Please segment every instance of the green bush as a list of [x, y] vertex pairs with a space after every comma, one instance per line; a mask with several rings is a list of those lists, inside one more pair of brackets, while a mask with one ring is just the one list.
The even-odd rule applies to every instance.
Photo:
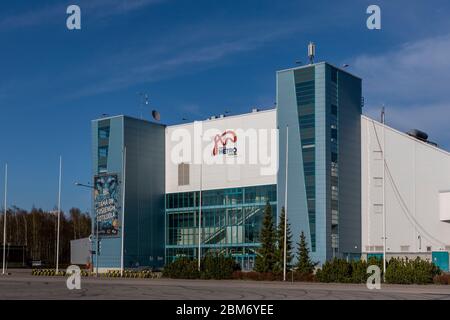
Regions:
[[421, 259], [419, 257], [414, 260], [404, 259], [391, 259], [387, 266], [385, 279], [387, 283], [398, 284], [424, 284], [433, 283], [433, 278], [441, 273], [440, 269], [432, 263]]
[[336, 258], [323, 264], [322, 268], [317, 271], [316, 276], [317, 281], [329, 283], [329, 282], [350, 283], [365, 283], [370, 275], [367, 272], [367, 268], [371, 265], [376, 265], [382, 270], [382, 260], [374, 258], [370, 258], [368, 262], [363, 260], [358, 260], [349, 262], [343, 259]]
[[194, 260], [186, 258], [180, 258], [165, 266], [163, 270], [163, 276], [168, 278], [191, 279], [231, 279], [234, 272], [240, 269], [239, 266], [232, 257], [211, 254], [202, 258], [201, 267], [201, 272], [198, 271], [198, 260]]
[[175, 260], [164, 267], [163, 272], [163, 277], [181, 279], [196, 279], [200, 277], [200, 272], [199, 274], [198, 268], [197, 261], [183, 257]]
[[232, 257], [228, 257], [223, 255], [211, 255], [213, 254], [205, 256], [202, 260], [201, 267], [201, 279], [231, 279], [234, 271], [240, 270], [239, 266]]
[[322, 268], [317, 271], [316, 277], [319, 282], [327, 282], [325, 283], [333, 282], [337, 282], [344, 283], [351, 282], [351, 265], [347, 261], [342, 259], [334, 258], [333, 260], [327, 261], [323, 264]]

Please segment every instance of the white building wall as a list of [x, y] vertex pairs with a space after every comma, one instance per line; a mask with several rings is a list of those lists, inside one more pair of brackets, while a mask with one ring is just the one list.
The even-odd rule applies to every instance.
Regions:
[[369, 118], [362, 116], [361, 130], [362, 140], [362, 252], [382, 252], [383, 248], [383, 163], [381, 150], [385, 149], [385, 190], [387, 254], [394, 255], [445, 250], [450, 250], [450, 223], [441, 220], [442, 212], [442, 192], [450, 189], [450, 153], [413, 138]]
[[[166, 193], [184, 192], [198, 190], [202, 179], [202, 190], [276, 184], [276, 177], [278, 166], [278, 137], [276, 127], [276, 109], [244, 114], [166, 127]], [[235, 131], [237, 138], [236, 144], [230, 141], [226, 144], [227, 149], [236, 147], [237, 155], [213, 155], [214, 141], [217, 134], [221, 134], [228, 130]], [[179, 185], [178, 176], [178, 166], [181, 162], [189, 164], [189, 185]], [[201, 154], [201, 148], [203, 148], [203, 158]]]

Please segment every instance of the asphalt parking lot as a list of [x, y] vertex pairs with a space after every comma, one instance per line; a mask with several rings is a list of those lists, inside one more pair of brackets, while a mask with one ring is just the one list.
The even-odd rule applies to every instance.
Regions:
[[67, 289], [65, 277], [50, 277], [32, 276], [30, 270], [10, 270], [11, 275], [5, 276], [0, 276], [0, 299], [4, 300], [21, 299], [40, 299], [51, 300], [55, 299], [114, 300], [122, 299], [181, 300], [310, 300], [324, 299], [347, 300], [377, 300], [382, 299], [395, 300], [412, 299], [439, 300], [443, 299], [450, 300], [450, 286], [428, 285], [421, 286], [415, 285], [383, 285], [380, 290], [368, 290], [365, 285], [341, 284], [263, 282], [230, 280], [231, 281], [201, 280], [147, 279], [81, 278], [81, 290], [71, 290]]

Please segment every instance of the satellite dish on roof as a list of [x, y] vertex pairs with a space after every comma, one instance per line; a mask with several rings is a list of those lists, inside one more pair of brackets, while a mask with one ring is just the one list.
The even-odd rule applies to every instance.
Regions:
[[152, 116], [155, 121], [160, 121], [160, 113], [158, 111], [154, 110], [152, 112]]

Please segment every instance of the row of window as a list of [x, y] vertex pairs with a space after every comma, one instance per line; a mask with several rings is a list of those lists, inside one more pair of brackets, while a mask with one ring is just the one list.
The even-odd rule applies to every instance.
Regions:
[[330, 89], [329, 95], [331, 100], [330, 113], [330, 124], [331, 154], [331, 184], [330, 188], [331, 198], [331, 247], [333, 248], [333, 252], [339, 252], [339, 194], [338, 155], [338, 148], [339, 144], [338, 129], [338, 90], [337, 85], [338, 77], [338, 73], [336, 69], [332, 67], [331, 72], [331, 79], [332, 83]]
[[[202, 191], [202, 206], [206, 207], [209, 206], [230, 206], [234, 205], [260, 203], [265, 204], [267, 201], [272, 202], [276, 201], [276, 185], [271, 185], [267, 186], [249, 187]], [[199, 206], [199, 191], [195, 192], [175, 193], [166, 195], [166, 209], [190, 208]]]
[[296, 88], [297, 102], [299, 114], [299, 123], [303, 161], [303, 166], [306, 191], [308, 212], [311, 235], [311, 243], [312, 251], [315, 251], [315, 222], [314, 224], [315, 216], [315, 110], [314, 106], [315, 100], [315, 84], [314, 75], [310, 74], [310, 79], [302, 79], [307, 80], [296, 84]]
[[98, 172], [99, 174], [106, 173], [107, 171], [107, 162], [109, 149], [108, 146], [109, 142], [110, 132], [109, 120], [105, 120], [103, 123], [99, 123], [98, 132], [98, 143], [99, 141], [98, 154]]
[[[218, 208], [208, 209], [202, 210], [201, 222], [201, 242], [206, 245], [213, 244], [225, 244], [232, 245], [258, 243], [264, 214], [265, 204], [250, 206], [238, 206], [230, 209]], [[198, 244], [199, 231], [198, 227], [199, 211], [190, 211], [188, 212], [172, 212], [167, 214], [166, 219], [168, 233], [167, 245], [191, 245]], [[275, 220], [276, 212], [276, 206], [272, 205], [272, 210]]]

